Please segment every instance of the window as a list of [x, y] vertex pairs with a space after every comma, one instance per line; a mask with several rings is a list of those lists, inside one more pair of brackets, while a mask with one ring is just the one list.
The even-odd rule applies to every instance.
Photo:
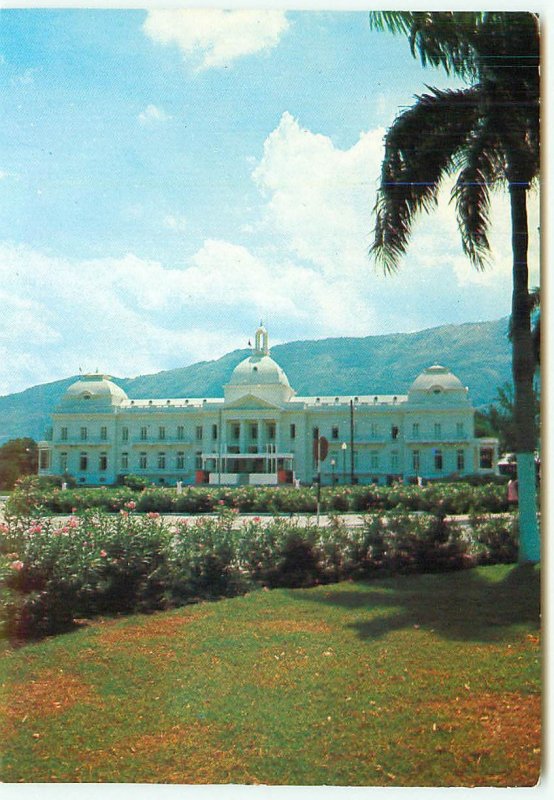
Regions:
[[103, 471], [107, 470], [108, 464], [108, 462], [107, 453], [100, 453], [99, 460], [99, 471]]
[[68, 462], [68, 457], [67, 452], [61, 452], [59, 458], [60, 469], [60, 473], [63, 474], [67, 472]]
[[88, 436], [88, 431], [87, 427], [81, 427], [80, 430], [80, 439], [83, 441], [87, 440]]
[[335, 440], [337, 440], [339, 437], [339, 427], [337, 426], [333, 426], [332, 429], [331, 434], [331, 438]]
[[126, 452], [122, 452], [121, 455], [121, 468], [126, 470], [128, 467], [129, 462], [128, 461], [128, 453]]
[[491, 469], [493, 465], [493, 448], [480, 448], [480, 469]]
[[391, 438], [395, 441], [398, 437], [399, 430], [398, 426], [392, 424], [391, 429]]
[[371, 423], [370, 430], [370, 435], [372, 439], [376, 439], [378, 436], [378, 427], [376, 423]]
[[142, 426], [140, 429], [140, 439], [144, 441], [148, 438], [148, 433], [147, 426]]
[[379, 465], [379, 455], [377, 451], [371, 451], [370, 454], [370, 467], [373, 469], [378, 469]]
[[237, 441], [240, 437], [240, 424], [233, 424], [232, 427], [232, 438]]
[[179, 425], [178, 427], [177, 425], [177, 439], [179, 440], [183, 440], [184, 438], [184, 427], [183, 425]]
[[415, 473], [419, 473], [420, 469], [420, 451], [418, 450], [413, 450], [412, 453], [412, 468]]
[[40, 458], [39, 460], [41, 469], [48, 469], [50, 460], [49, 457], [49, 451], [44, 449], [40, 451]]
[[60, 437], [62, 441], [67, 441], [68, 437], [68, 428], [66, 427], [62, 427], [60, 433]]
[[218, 428], [217, 424], [212, 424], [212, 438], [213, 440], [217, 440], [218, 436]]
[[459, 449], [458, 451], [457, 449], [457, 470], [460, 471], [464, 471], [465, 467], [465, 454], [463, 449]]
[[412, 426], [412, 436], [414, 439], [418, 439], [420, 434], [420, 427], [419, 423], [413, 423]]
[[435, 450], [434, 453], [434, 466], [436, 471], [442, 471], [443, 467], [443, 455], [441, 450]]
[[257, 423], [255, 423], [251, 425], [250, 431], [251, 439], [253, 440], [257, 440], [258, 436], [258, 427]]
[[397, 451], [393, 451], [391, 454], [391, 471], [396, 472], [398, 471], [399, 461], [399, 456]]
[[202, 456], [200, 451], [195, 452], [195, 468], [199, 470], [200, 469], [202, 469]]
[[176, 457], [176, 469], [181, 470], [183, 470], [185, 466], [185, 455], [183, 451], [178, 451]]
[[147, 455], [144, 451], [139, 454], [139, 468], [142, 469], [147, 469]]
[[441, 423], [434, 423], [434, 435], [436, 439], [440, 438], [441, 436]]
[[293, 424], [290, 424], [290, 437], [291, 439], [295, 439], [296, 437], [296, 426], [293, 422]]
[[201, 426], [196, 426], [196, 439], [198, 440], [202, 440], [203, 436], [203, 427]]
[[456, 434], [458, 438], [460, 438], [464, 437], [464, 423], [462, 422], [457, 422], [456, 425]]
[[159, 426], [158, 436], [159, 440], [165, 440], [166, 436], [166, 430], [165, 426]]
[[86, 452], [81, 452], [80, 454], [79, 463], [79, 467], [80, 471], [86, 471], [88, 466], [88, 457]]
[[125, 426], [125, 427], [122, 428], [122, 440], [123, 442], [127, 442], [129, 439], [129, 428]]
[[276, 429], [276, 427], [274, 423], [269, 423], [267, 428], [268, 432], [268, 439], [273, 440], [275, 439]]
[[105, 426], [101, 426], [100, 431], [100, 439], [104, 441], [108, 440], [107, 439], [107, 427]]
[[158, 455], [157, 463], [158, 469], [162, 469], [162, 470], [166, 468], [166, 456], [165, 452], [159, 452]]

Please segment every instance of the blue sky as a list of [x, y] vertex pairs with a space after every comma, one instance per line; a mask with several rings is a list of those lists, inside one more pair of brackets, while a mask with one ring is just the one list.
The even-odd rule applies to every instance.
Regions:
[[[0, 11], [1, 134], [0, 139], [0, 394], [91, 369], [127, 376], [181, 366], [244, 346], [261, 317], [267, 323], [273, 343], [298, 339], [411, 331], [442, 324], [499, 318], [510, 313], [510, 243], [506, 196], [494, 200], [493, 261], [487, 273], [476, 274], [462, 254], [447, 188], [436, 212], [417, 225], [410, 250], [397, 276], [384, 277], [367, 256], [384, 133], [398, 111], [427, 85], [452, 86], [454, 82], [436, 70], [423, 70], [411, 56], [405, 38], [370, 31], [366, 12], [141, 11], [12, 9]], [[538, 283], [537, 241], [531, 236], [532, 283]], [[532, 235], [538, 223], [536, 198], [531, 205]]]

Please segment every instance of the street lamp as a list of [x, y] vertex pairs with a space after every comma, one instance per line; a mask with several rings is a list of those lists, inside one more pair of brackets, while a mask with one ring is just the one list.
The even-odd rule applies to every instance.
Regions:
[[336, 462], [335, 458], [332, 458], [330, 462], [331, 466], [332, 476], [332, 486], [336, 485], [335, 484], [335, 470]]
[[343, 459], [343, 484], [347, 483], [346, 482], [346, 454], [347, 446], [346, 442], [343, 442], [341, 446], [342, 453]]

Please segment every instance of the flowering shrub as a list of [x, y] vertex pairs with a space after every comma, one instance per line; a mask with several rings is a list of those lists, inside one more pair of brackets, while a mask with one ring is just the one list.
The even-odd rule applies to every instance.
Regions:
[[499, 518], [487, 517], [475, 517], [471, 519], [471, 524], [479, 561], [484, 564], [503, 563], [512, 563], [517, 560], [518, 550], [518, 539], [519, 535], [517, 515], [513, 514], [508, 517]]
[[259, 585], [296, 587], [351, 578], [366, 578], [381, 574], [439, 571], [458, 569], [480, 563], [516, 560], [517, 532], [511, 519], [500, 521], [485, 517], [472, 518], [470, 527], [463, 529], [446, 519], [443, 509], [432, 515], [416, 515], [394, 512], [366, 515], [362, 526], [348, 527], [339, 517], [332, 517], [329, 526], [303, 525], [285, 518], [239, 520], [237, 508], [230, 508], [224, 497], [217, 516], [191, 521], [184, 518], [163, 519], [157, 510], [138, 515], [139, 501], [127, 500], [117, 514], [92, 509], [63, 519], [11, 515], [0, 527], [0, 578], [3, 586], [2, 603], [9, 635], [22, 638], [57, 632], [70, 626], [76, 618], [116, 612], [161, 609], [205, 599], [236, 595]]

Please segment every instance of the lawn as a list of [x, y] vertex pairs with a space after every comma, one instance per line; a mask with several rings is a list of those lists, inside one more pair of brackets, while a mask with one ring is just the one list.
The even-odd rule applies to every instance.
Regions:
[[492, 566], [448, 574], [416, 575], [298, 589], [261, 590], [239, 597], [152, 614], [95, 620], [70, 633], [14, 649], [5, 644], [3, 663], [3, 757], [0, 778], [6, 782], [87, 782], [307, 784], [403, 786], [529, 786], [538, 780], [540, 767], [541, 663], [539, 632], [539, 572], [537, 567]]

